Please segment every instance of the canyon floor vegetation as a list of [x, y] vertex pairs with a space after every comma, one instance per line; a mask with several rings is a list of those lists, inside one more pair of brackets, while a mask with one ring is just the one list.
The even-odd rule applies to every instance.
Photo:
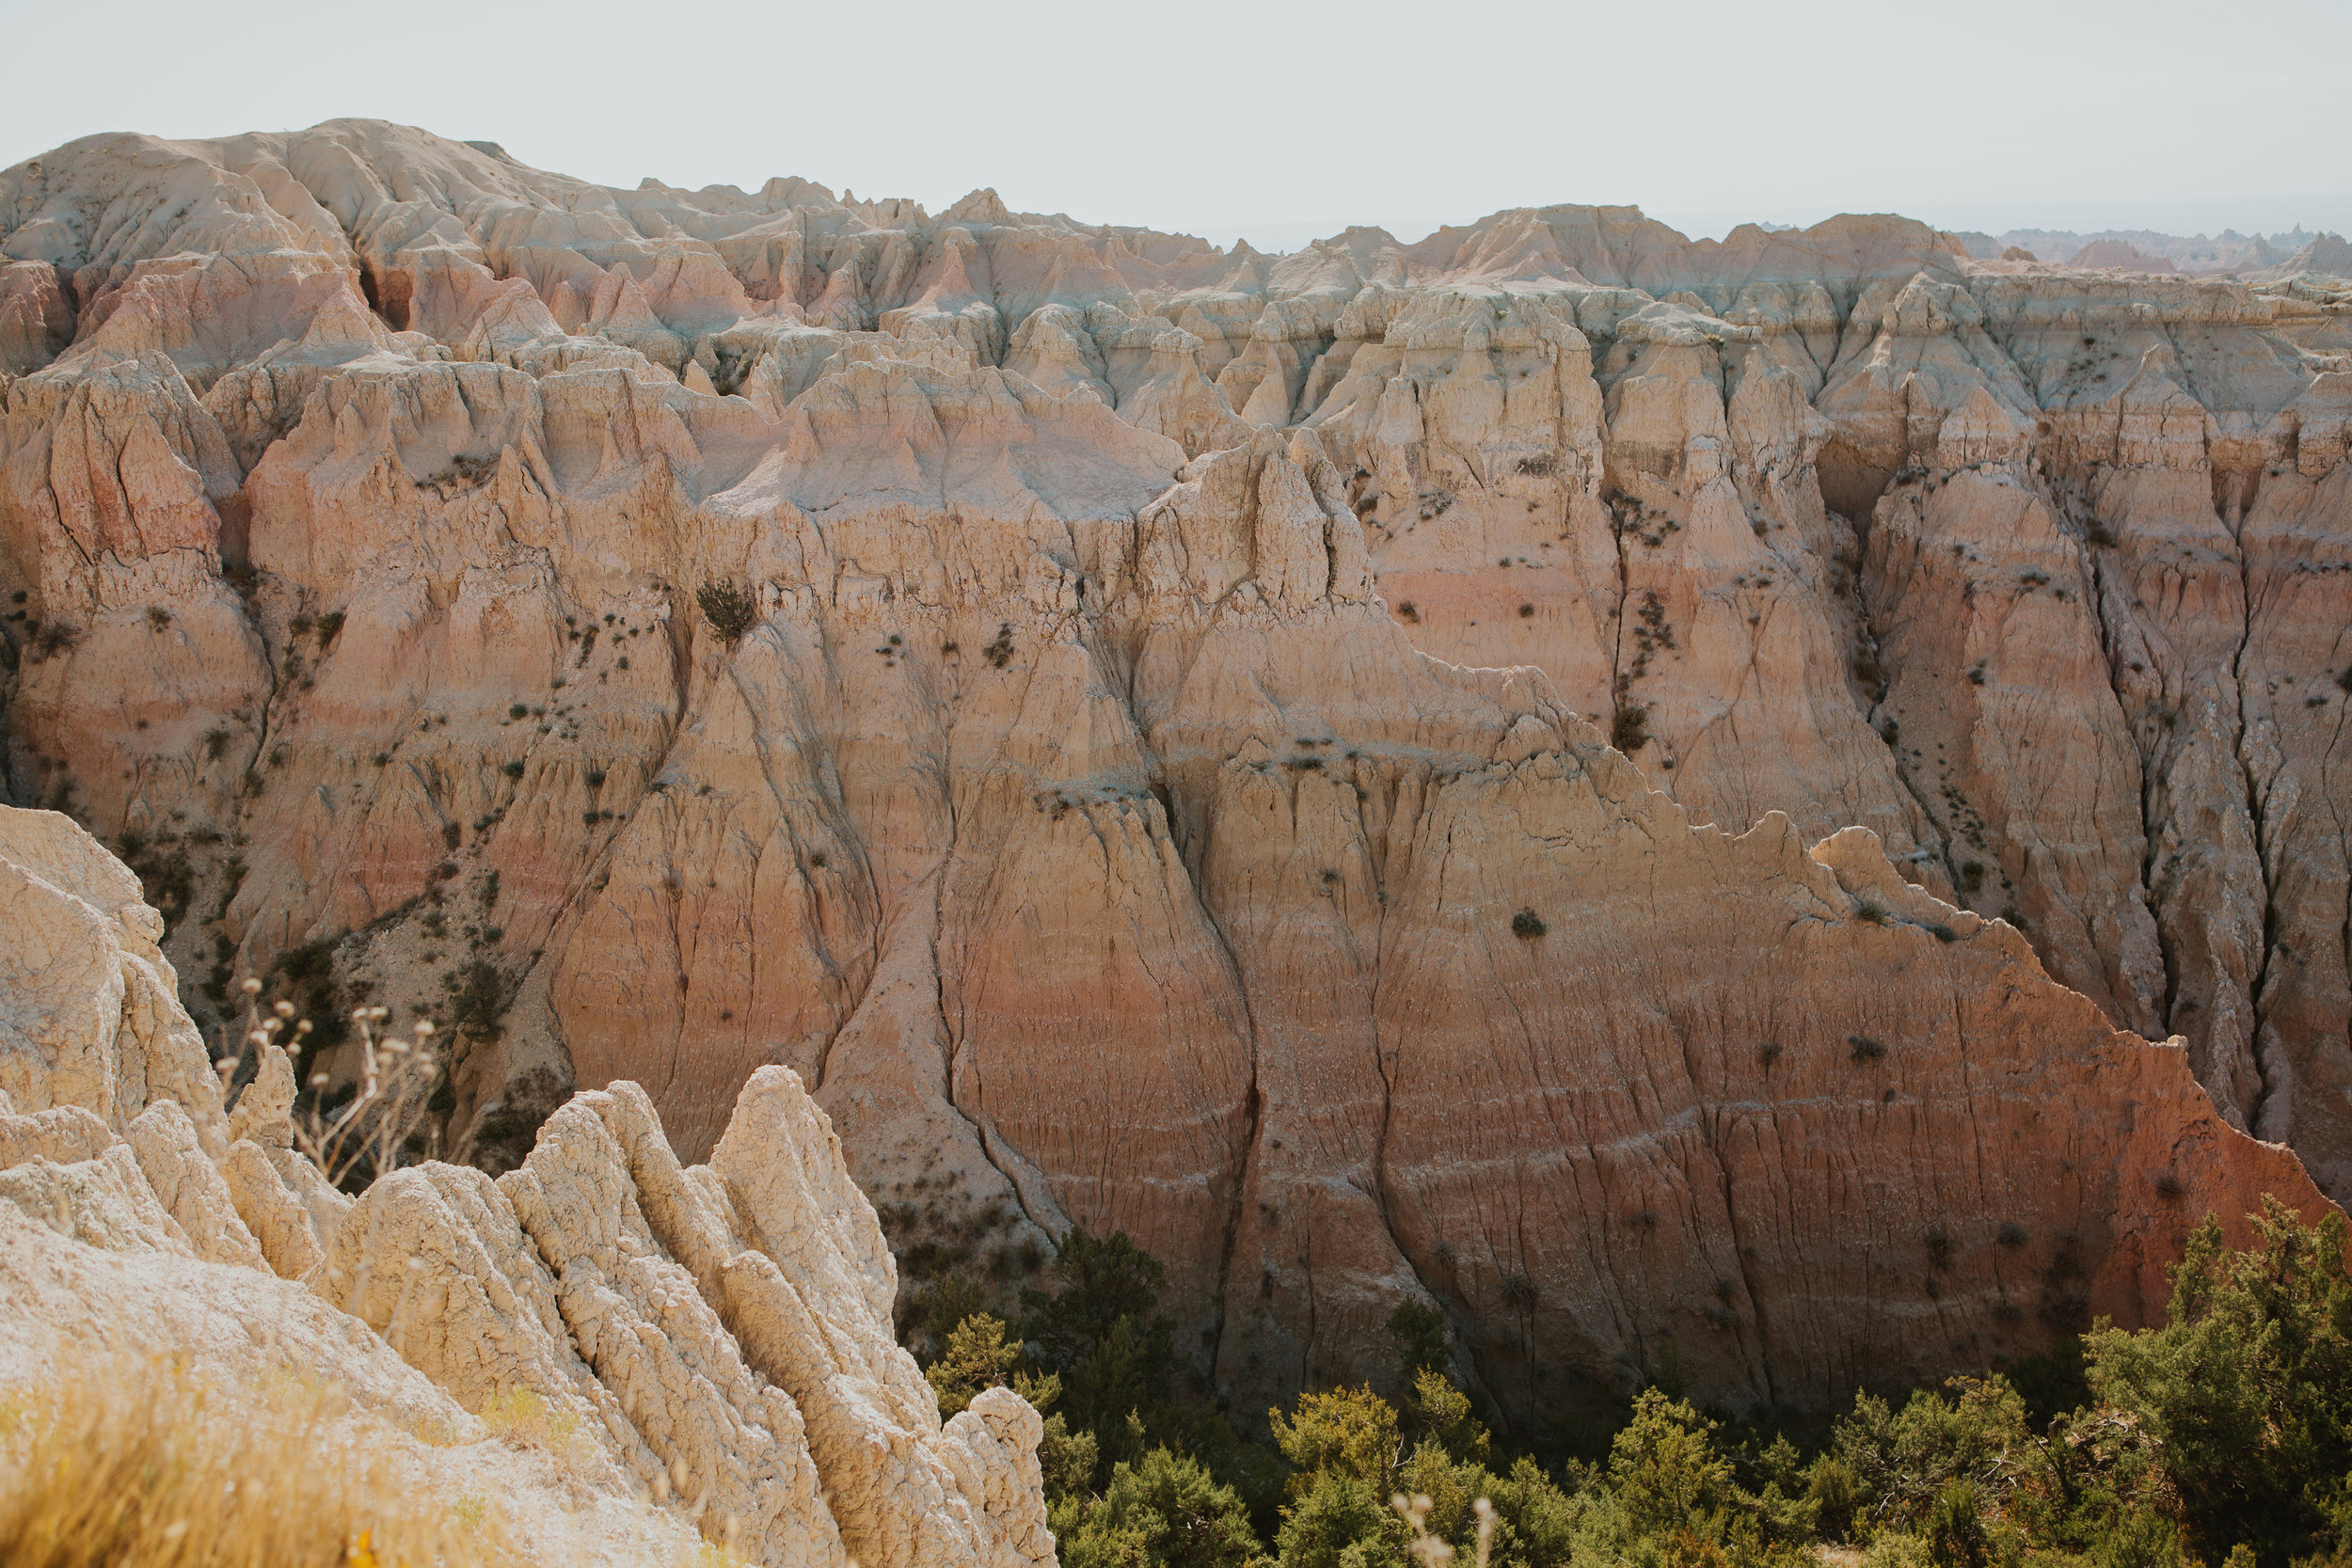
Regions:
[[1066, 1568], [1400, 1568], [1454, 1560], [1512, 1565], [1622, 1563], [1643, 1568], [1766, 1568], [1824, 1558], [1876, 1568], [1980, 1568], [2028, 1562], [2088, 1568], [2342, 1568], [2352, 1561], [2352, 1293], [2342, 1213], [2310, 1227], [2274, 1199], [2254, 1218], [2254, 1244], [2233, 1251], [2209, 1216], [2176, 1270], [2166, 1326], [2133, 1332], [2101, 1324], [2016, 1366], [1921, 1389], [1858, 1392], [1848, 1412], [1825, 1423], [1717, 1419], [1677, 1388], [1652, 1382], [1624, 1402], [1613, 1429], [1519, 1438], [1496, 1429], [1485, 1402], [1453, 1374], [1441, 1312], [1409, 1305], [1392, 1315], [1399, 1398], [1363, 1386], [1310, 1390], [1257, 1425], [1181, 1387], [1171, 1322], [1156, 1311], [1163, 1269], [1122, 1232], [1103, 1241], [1073, 1231], [1050, 1270], [1056, 1290], [1025, 1289], [1009, 1312], [990, 1311], [982, 1288], [958, 1275], [936, 1276], [916, 1294], [904, 1332], [948, 1412], [988, 1386], [1009, 1384], [1047, 1415], [1043, 1462], [1052, 1523]]

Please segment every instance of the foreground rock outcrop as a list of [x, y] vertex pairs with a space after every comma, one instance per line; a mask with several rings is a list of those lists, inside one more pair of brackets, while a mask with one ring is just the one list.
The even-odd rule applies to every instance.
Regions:
[[[8, 789], [78, 813], [138, 865], [205, 1009], [239, 973], [272, 973], [326, 1017], [361, 994], [447, 999], [453, 1151], [507, 1176], [370, 1198], [469, 1257], [506, 1258], [527, 1234], [564, 1292], [654, 1291], [552, 1260], [637, 1243], [626, 1210], [574, 1236], [558, 1150], [624, 1148], [644, 1231], [747, 1348], [771, 1299], [733, 1267], [768, 1223], [671, 1169], [729, 1168], [729, 1114], [779, 1066], [807, 1084], [909, 1267], [1030, 1267], [1069, 1226], [1127, 1228], [1166, 1261], [1203, 1382], [1240, 1404], [1387, 1365], [1380, 1323], [1401, 1299], [1444, 1306], [1470, 1373], [1523, 1411], [1675, 1355], [1726, 1402], [1824, 1404], [1859, 1379], [1924, 1376], [2026, 1352], [2095, 1309], [2133, 1322], [2191, 1219], [2352, 1191], [2352, 985], [2336, 745], [2351, 534], [2352, 283], [2310, 268], [2258, 284], [1971, 259], [1961, 241], [1890, 216], [1692, 243], [1629, 209], [1522, 209], [1410, 245], [1358, 229], [1285, 258], [1013, 212], [984, 191], [938, 214], [777, 180], [759, 191], [604, 190], [405, 128], [348, 121], [206, 144], [96, 136], [1, 174], [0, 587], [8, 588]], [[257, 1245], [280, 1267], [341, 1269], [294, 1166], [251, 1138], [221, 1166]], [[821, 1468], [834, 1401], [899, 1409], [866, 1352], [832, 1368], [748, 1367], [791, 1397]], [[801, 1483], [781, 1460], [707, 1480], [762, 1519]], [[765, 1419], [714, 1371], [678, 1367], [746, 1424]], [[872, 1483], [926, 1497], [945, 1482], [889, 1460]]]
[[[697, 1531], [757, 1563], [1021, 1566], [1053, 1562], [1037, 1456], [1042, 1423], [1018, 1396], [997, 1388], [943, 1425], [931, 1388], [891, 1334], [895, 1269], [870, 1207], [849, 1180], [837, 1138], [787, 1068], [755, 1073], [711, 1165], [680, 1166], [644, 1094], [630, 1083], [576, 1098], [548, 1119], [525, 1164], [495, 1181], [477, 1169], [427, 1163], [379, 1179], [356, 1202], [334, 1193], [293, 1142], [285, 1107], [257, 1077], [224, 1122], [219, 1082], [152, 946], [155, 917], [120, 864], [62, 816], [0, 807], [0, 876], [13, 878], [11, 968], [0, 980], [0, 1062], [11, 1087], [0, 1106], [0, 1377], [22, 1382], [97, 1350], [165, 1356], [237, 1392], [278, 1373], [338, 1386], [360, 1416], [415, 1434], [414, 1461], [454, 1498], [489, 1481], [545, 1560], [671, 1561]], [[536, 1411], [528, 1444], [485, 1440], [483, 1421]], [[110, 1069], [84, 1071], [94, 1041], [119, 1047]]]

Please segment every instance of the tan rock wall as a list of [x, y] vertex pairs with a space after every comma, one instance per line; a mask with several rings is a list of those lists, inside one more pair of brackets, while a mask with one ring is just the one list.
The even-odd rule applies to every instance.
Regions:
[[[1067, 1226], [1123, 1227], [1163, 1258], [1201, 1370], [1240, 1401], [1386, 1368], [1381, 1323], [1400, 1299], [1444, 1304], [1478, 1376], [1522, 1409], [1677, 1350], [1728, 1399], [1820, 1403], [1852, 1384], [2020, 1354], [2088, 1309], [2131, 1317], [2188, 1212], [2352, 1180], [2335, 732], [2345, 490], [2345, 285], [2135, 277], [1968, 260], [1925, 225], [1870, 217], [1692, 244], [1630, 209], [1521, 209], [1406, 246], [1362, 229], [1284, 258], [1009, 212], [984, 191], [939, 216], [779, 180], [757, 193], [602, 190], [404, 128], [348, 121], [209, 145], [108, 136], [0, 175], [10, 384], [0, 426], [10, 798], [70, 806], [142, 865], [194, 997], [295, 956], [338, 1008], [365, 993], [443, 1008], [453, 1150], [502, 1171], [575, 1338], [608, 1297], [663, 1344], [630, 1418], [670, 1433], [676, 1391], [755, 1451], [827, 1445], [817, 1372], [760, 1372], [799, 1402], [790, 1420], [695, 1353], [718, 1322], [791, 1319], [698, 1162], [772, 1067], [805, 1082], [909, 1268], [1031, 1269]], [[224, 1155], [237, 1212], [279, 1271], [334, 1270], [352, 1221], [252, 1142]], [[784, 1457], [723, 1469], [675, 1432], [651, 1446], [775, 1532], [806, 1477]], [[630, 1097], [576, 1103], [535, 1154], [531, 1133], [573, 1087], [639, 1083], [686, 1176], [633, 1145], [627, 1202], [611, 1174]], [[40, 1050], [90, 1081], [62, 1098], [125, 1126], [97, 1016], [39, 1024]], [[496, 1204], [434, 1190], [400, 1225], [503, 1271]], [[127, 998], [173, 988], [153, 931], [117, 937]], [[722, 637], [696, 600], [722, 578], [748, 594], [750, 625]], [[85, 957], [121, 905], [78, 895]], [[1823, 1270], [1851, 1290], [1826, 1314], [1795, 1306]]]

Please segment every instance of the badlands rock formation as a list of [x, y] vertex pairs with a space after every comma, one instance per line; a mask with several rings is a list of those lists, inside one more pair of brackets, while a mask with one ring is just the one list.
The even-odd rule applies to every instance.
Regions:
[[[1405, 1298], [1443, 1304], [1472, 1371], [1521, 1410], [1675, 1354], [1716, 1398], [1795, 1405], [2031, 1350], [2090, 1309], [2134, 1321], [2194, 1217], [2352, 1191], [2352, 973], [2341, 733], [2352, 674], [2352, 282], [2309, 273], [2261, 285], [1969, 260], [1959, 241], [1891, 216], [1693, 243], [1629, 209], [1520, 209], [1409, 245], [1357, 229], [1287, 258], [1010, 211], [985, 190], [937, 214], [780, 179], [756, 191], [600, 188], [406, 128], [348, 121], [211, 143], [96, 136], [0, 174], [0, 586], [8, 592], [8, 786], [81, 816], [140, 867], [197, 990], [268, 972], [320, 1009], [426, 998], [456, 1025], [446, 1128], [456, 1152], [505, 1170], [570, 1088], [640, 1083], [558, 1113], [513, 1187], [412, 1178], [371, 1202], [434, 1244], [501, 1259], [522, 1227], [570, 1299], [566, 1164], [626, 1158], [646, 1231], [751, 1347], [757, 1283], [708, 1261], [766, 1233], [652, 1146], [651, 1121], [723, 1182], [755, 1167], [728, 1111], [776, 1065], [810, 1085], [909, 1264], [1026, 1268], [1069, 1226], [1126, 1228], [1164, 1259], [1205, 1382], [1239, 1403], [1386, 1366], [1381, 1322]], [[767, 1367], [826, 1452], [824, 1401]]]
[[2118, 267], [2127, 271], [2233, 277], [2257, 282], [2286, 279], [2309, 272], [2342, 274], [2346, 258], [2342, 235], [2308, 232], [2298, 228], [2271, 235], [2243, 235], [2225, 230], [2219, 236], [2180, 236], [2146, 230], [2108, 230], [2089, 234], [2042, 230], [2017, 230], [1996, 236], [1973, 231], [1954, 235], [1967, 254], [1981, 261], [2009, 257], [2015, 250], [2027, 257], [2064, 261], [2071, 269]]
[[[77, 1351], [165, 1354], [235, 1391], [276, 1370], [341, 1385], [361, 1417], [390, 1421], [428, 1484], [456, 1498], [489, 1482], [548, 1562], [680, 1560], [696, 1528], [761, 1564], [1019, 1567], [1054, 1561], [1038, 1466], [1039, 1416], [1009, 1390], [992, 1389], [944, 1426], [930, 1387], [891, 1332], [897, 1273], [871, 1208], [850, 1181], [837, 1138], [788, 1068], [755, 1073], [710, 1165], [680, 1166], [644, 1092], [628, 1082], [576, 1097], [548, 1119], [528, 1160], [495, 1181], [478, 1169], [426, 1163], [378, 1180], [355, 1204], [293, 1148], [291, 1073], [276, 1095], [267, 1071], [245, 1087], [232, 1117], [155, 941], [161, 923], [126, 870], [63, 816], [0, 807], [0, 1379], [25, 1383]], [[521, 1399], [550, 1413], [546, 1429], [577, 1434], [553, 1457], [485, 1439], [476, 1417]]]

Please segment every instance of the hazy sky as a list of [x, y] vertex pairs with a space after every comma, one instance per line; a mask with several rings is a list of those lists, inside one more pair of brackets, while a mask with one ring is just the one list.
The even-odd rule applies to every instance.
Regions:
[[490, 0], [404, 0], [400, 5], [114, 0], [103, 8], [0, 0], [8, 74], [0, 94], [0, 166], [107, 129], [200, 137], [370, 115], [501, 144], [524, 163], [609, 183], [755, 184], [778, 173], [941, 207], [983, 183], [1015, 208], [1288, 245], [1357, 221], [1408, 235], [1504, 208], [1558, 201], [1631, 203], [1695, 233], [1748, 218], [1805, 223], [1837, 211], [1899, 211], [1953, 228], [2352, 229], [2352, 0], [1982, 1], [1938, 7], [1886, 0], [1644, 0], [1548, 4], [1189, 0], [1131, 6], [1040, 0], [623, 5], [598, 0], [508, 7]]

